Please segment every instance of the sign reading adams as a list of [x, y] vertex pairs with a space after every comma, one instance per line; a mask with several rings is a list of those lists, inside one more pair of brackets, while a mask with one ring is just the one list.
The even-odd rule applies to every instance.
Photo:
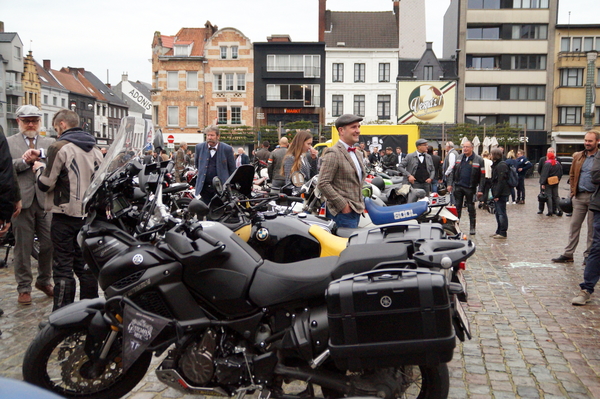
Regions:
[[399, 96], [398, 105], [398, 124], [422, 122], [437, 123], [455, 123], [456, 81], [427, 81], [413, 82], [398, 82], [398, 89]]

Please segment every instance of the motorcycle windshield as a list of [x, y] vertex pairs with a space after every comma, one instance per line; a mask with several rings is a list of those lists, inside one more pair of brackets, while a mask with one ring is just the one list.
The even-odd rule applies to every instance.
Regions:
[[121, 121], [120, 127], [99, 169], [95, 172], [94, 177], [90, 185], [85, 192], [83, 201], [84, 208], [105, 180], [114, 173], [123, 169], [128, 163], [137, 158], [141, 157], [145, 148], [150, 148], [155, 137], [155, 133], [151, 122], [142, 118], [132, 117], [124, 117]]
[[252, 188], [254, 176], [255, 171], [253, 166], [249, 164], [245, 164], [247, 165], [242, 165], [235, 170], [225, 183], [225, 185], [229, 185], [233, 189], [234, 189], [238, 192], [248, 197], [251, 195]]

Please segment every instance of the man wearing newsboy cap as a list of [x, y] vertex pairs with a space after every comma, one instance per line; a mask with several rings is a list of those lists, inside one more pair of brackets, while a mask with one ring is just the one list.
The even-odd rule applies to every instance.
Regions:
[[326, 210], [327, 216], [335, 221], [338, 227], [344, 227], [357, 228], [360, 216], [365, 209], [363, 196], [361, 191], [365, 175], [362, 153], [353, 146], [358, 143], [360, 134], [360, 123], [364, 118], [350, 114], [344, 114], [335, 121], [335, 126], [339, 134], [340, 140], [331, 147], [321, 158], [318, 187], [326, 199]]
[[435, 176], [435, 170], [431, 156], [427, 154], [428, 144], [427, 140], [423, 139], [417, 139], [416, 144], [417, 150], [414, 152], [407, 155], [402, 161], [399, 166], [399, 171], [408, 181], [414, 188], [420, 188], [426, 191], [427, 195], [429, 195], [431, 188], [431, 184]]

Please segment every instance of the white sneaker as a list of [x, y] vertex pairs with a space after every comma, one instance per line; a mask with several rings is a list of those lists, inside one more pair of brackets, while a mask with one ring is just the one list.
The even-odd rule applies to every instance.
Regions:
[[514, 202], [513, 200], [512, 204], [516, 204], [515, 200]]

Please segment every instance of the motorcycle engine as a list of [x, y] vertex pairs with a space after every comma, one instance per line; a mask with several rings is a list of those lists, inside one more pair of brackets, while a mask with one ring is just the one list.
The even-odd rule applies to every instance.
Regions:
[[179, 367], [183, 374], [189, 381], [201, 386], [210, 381], [214, 373], [214, 366], [213, 359], [216, 347], [216, 342], [217, 334], [211, 329], [207, 329], [200, 342], [194, 342], [188, 346], [182, 355], [179, 362]]

